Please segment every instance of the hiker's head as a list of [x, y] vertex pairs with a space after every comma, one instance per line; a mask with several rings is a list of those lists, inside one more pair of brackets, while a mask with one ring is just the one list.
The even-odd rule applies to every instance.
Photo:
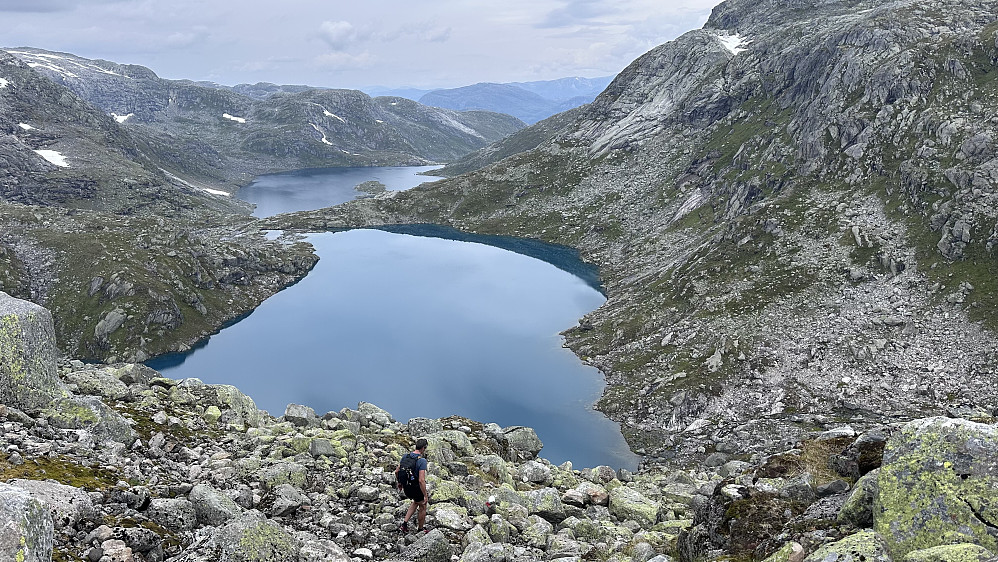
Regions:
[[416, 441], [415, 446], [415, 450], [421, 452], [419, 453], [424, 453], [428, 446], [428, 442], [425, 438], [421, 438]]

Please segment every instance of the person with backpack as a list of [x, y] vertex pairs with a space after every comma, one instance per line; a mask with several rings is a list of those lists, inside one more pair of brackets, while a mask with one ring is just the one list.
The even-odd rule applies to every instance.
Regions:
[[418, 507], [418, 532], [425, 532], [425, 522], [429, 495], [426, 488], [426, 474], [428, 462], [424, 455], [429, 444], [426, 439], [421, 438], [416, 441], [414, 451], [403, 456], [395, 472], [398, 488], [412, 501], [399, 529], [404, 533], [409, 533], [408, 522]]

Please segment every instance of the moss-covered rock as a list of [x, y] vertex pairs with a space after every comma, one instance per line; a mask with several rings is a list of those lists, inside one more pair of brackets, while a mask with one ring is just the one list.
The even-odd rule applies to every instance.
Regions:
[[208, 549], [215, 550], [220, 560], [228, 560], [234, 562], [291, 562], [299, 560], [298, 553], [301, 546], [300, 541], [276, 523], [267, 519], [258, 512], [248, 512], [219, 529], [211, 538]]
[[982, 562], [986, 560], [993, 559], [995, 555], [987, 549], [975, 544], [961, 543], [963, 544], [945, 545], [910, 552], [904, 557], [902, 562]]
[[803, 557], [803, 548], [798, 542], [789, 542], [764, 560], [763, 562], [795, 562], [801, 560]]
[[992, 533], [997, 522], [992, 514], [998, 509], [998, 457], [994, 453], [998, 448], [998, 428], [965, 420], [938, 417], [912, 421], [891, 436], [885, 451], [884, 462], [878, 476], [879, 489], [873, 509], [874, 528], [887, 539], [894, 557], [901, 558], [912, 551], [961, 542], [978, 544], [992, 551], [998, 550], [998, 542]]
[[65, 397], [69, 393], [57, 375], [56, 358], [58, 354], [52, 317], [49, 311], [33, 303], [12, 297], [0, 291], [0, 403], [28, 411], [34, 411], [44, 407], [54, 399]]
[[821, 547], [805, 558], [804, 562], [823, 562], [827, 560], [834, 560], [838, 562], [891, 562], [892, 558], [889, 553], [885, 541], [874, 531], [862, 531], [833, 543]]

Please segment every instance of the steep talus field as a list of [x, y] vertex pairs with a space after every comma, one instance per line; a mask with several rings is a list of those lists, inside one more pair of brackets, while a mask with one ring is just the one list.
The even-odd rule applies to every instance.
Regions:
[[288, 88], [265, 97], [246, 95], [233, 89], [211, 87], [184, 80], [164, 80], [147, 68], [28, 48], [7, 49], [55, 82], [66, 86], [84, 100], [113, 117], [136, 136], [147, 155], [171, 173], [191, 181], [226, 185], [228, 190], [246, 184], [256, 175], [276, 171], [318, 167], [392, 165], [418, 165], [455, 159], [521, 129], [525, 125], [515, 117], [487, 112], [463, 112], [431, 108], [400, 98], [373, 98], [354, 90]]
[[998, 17], [990, 3], [968, 0], [913, 2], [732, 0], [717, 7], [706, 25], [644, 55], [623, 71], [603, 93], [573, 119], [530, 150], [507, 157], [501, 150], [477, 156], [481, 169], [405, 193], [274, 221], [274, 225], [316, 227], [383, 222], [440, 222], [475, 231], [531, 236], [575, 246], [601, 267], [610, 301], [565, 333], [571, 348], [606, 374], [609, 385], [597, 407], [622, 424], [631, 447], [654, 458], [773, 449], [792, 442], [817, 424], [848, 422], [859, 426], [944, 412], [990, 416], [996, 405], [998, 302], [998, 158]]

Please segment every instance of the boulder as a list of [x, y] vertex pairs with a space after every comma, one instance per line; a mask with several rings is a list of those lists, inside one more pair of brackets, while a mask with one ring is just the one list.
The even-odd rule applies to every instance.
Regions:
[[650, 528], [658, 521], [661, 508], [659, 503], [649, 499], [636, 490], [623, 486], [619, 486], [611, 491], [609, 497], [609, 509], [611, 514], [621, 520], [631, 520], [636, 522], [643, 528]]
[[444, 430], [442, 424], [439, 420], [419, 417], [417, 418], [410, 419], [407, 425], [407, 429], [410, 436], [417, 439], [429, 434]]
[[529, 513], [538, 515], [546, 520], [558, 523], [566, 518], [566, 514], [564, 506], [561, 501], [561, 496], [557, 489], [549, 487], [538, 490], [530, 491], [525, 494], [528, 502], [527, 508]]
[[479, 544], [474, 543], [469, 545], [459, 559], [459, 562], [505, 562], [515, 560], [515, 552], [512, 545], [499, 543]]
[[453, 549], [445, 535], [438, 529], [433, 529], [411, 545], [406, 550], [406, 558], [415, 562], [450, 562], [452, 555], [454, 554]]
[[843, 504], [837, 516], [837, 520], [841, 523], [847, 523], [859, 528], [869, 528], [873, 526], [873, 504], [878, 492], [877, 477], [880, 469], [876, 469], [861, 477], [856, 483], [852, 491]]
[[199, 483], [193, 487], [188, 497], [194, 508], [195, 514], [199, 525], [218, 526], [241, 515], [242, 509], [233, 499], [214, 488], [209, 484]]
[[261, 513], [254, 511], [247, 511], [212, 534], [207, 545], [208, 550], [219, 554], [215, 559], [236, 562], [297, 562], [302, 545], [300, 541], [276, 523], [264, 517]]
[[18, 299], [0, 291], [0, 403], [30, 412], [34, 412], [48, 405], [52, 400], [68, 396], [68, 391], [58, 376], [56, 361], [58, 354], [52, 317], [48, 310], [31, 302]]
[[911, 421], [891, 436], [885, 449], [883, 463], [878, 475], [878, 492], [873, 506], [874, 528], [889, 542], [893, 558], [900, 559], [910, 552], [958, 542], [975, 543], [994, 552], [998, 549], [998, 541], [992, 533], [994, 526], [988, 515], [998, 509], [994, 491], [998, 486], [998, 431], [996, 427], [960, 419], [937, 417]]
[[365, 416], [371, 421], [382, 427], [386, 427], [392, 424], [394, 420], [389, 412], [373, 404], [366, 402], [360, 402], [358, 406], [358, 411]]
[[537, 461], [532, 460], [525, 463], [521, 466], [518, 471], [520, 479], [524, 482], [529, 482], [539, 484], [546, 483], [550, 483], [552, 479], [552, 473], [550, 467]]
[[872, 531], [862, 531], [833, 543], [822, 546], [805, 558], [803, 562], [824, 562], [831, 560], [838, 562], [891, 562], [891, 558], [884, 540], [876, 533]]
[[0, 560], [7, 560], [29, 562], [47, 562], [52, 559], [54, 534], [54, 528], [49, 509], [23, 489], [0, 482]]
[[66, 381], [76, 385], [77, 393], [97, 396], [113, 400], [119, 400], [129, 396], [128, 386], [117, 377], [112, 368], [92, 369], [72, 372], [65, 376]]
[[150, 502], [145, 514], [149, 519], [166, 528], [176, 532], [188, 531], [194, 529], [197, 524], [197, 518], [194, 506], [190, 501], [184, 498], [154, 498]]
[[135, 441], [135, 435], [128, 421], [119, 413], [106, 405], [97, 396], [71, 396], [56, 399], [43, 411], [43, 415], [55, 427], [66, 429], [85, 429], [93, 435], [98, 441], [112, 440], [129, 446]]
[[463, 532], [471, 530], [474, 525], [465, 508], [449, 503], [443, 503], [434, 505], [431, 512], [437, 524], [441, 527], [456, 531]]
[[987, 549], [975, 544], [961, 543], [963, 544], [944, 545], [910, 552], [903, 558], [902, 562], [983, 562], [994, 559], [995, 555]]
[[55, 529], [74, 528], [80, 523], [86, 521], [95, 521], [98, 516], [89, 494], [84, 490], [53, 481], [25, 480], [11, 480], [9, 484], [23, 490], [42, 503], [50, 510]]
[[294, 425], [300, 427], [319, 426], [319, 420], [313, 408], [307, 406], [295, 404], [287, 404], [284, 416], [285, 420], [289, 421]]
[[514, 457], [508, 460], [525, 459], [534, 459], [543, 447], [543, 444], [533, 429], [528, 427], [520, 426], [512, 426], [503, 429], [503, 434], [508, 444], [510, 451]]
[[309, 561], [334, 562], [350, 562], [351, 559], [341, 547], [331, 540], [316, 540], [305, 543], [300, 550], [300, 559]]

